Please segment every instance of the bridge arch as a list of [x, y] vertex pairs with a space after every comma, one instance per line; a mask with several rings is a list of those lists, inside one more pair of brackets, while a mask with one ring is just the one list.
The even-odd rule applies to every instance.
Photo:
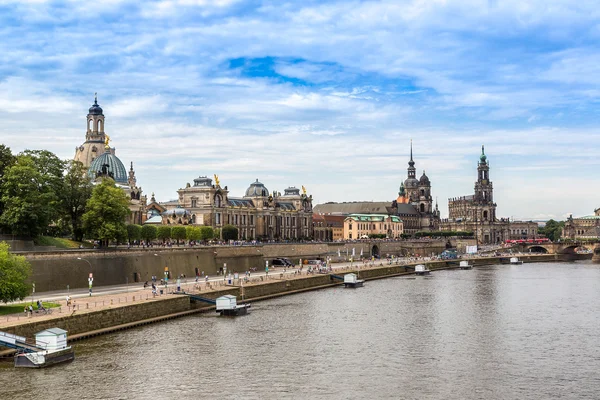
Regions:
[[564, 248], [560, 250], [560, 254], [575, 254], [576, 252], [576, 248], [580, 246], [578, 244], [574, 244], [574, 245], [564, 247]]
[[542, 246], [533, 246], [529, 248], [529, 252], [532, 253], [544, 254], [548, 254], [548, 249]]

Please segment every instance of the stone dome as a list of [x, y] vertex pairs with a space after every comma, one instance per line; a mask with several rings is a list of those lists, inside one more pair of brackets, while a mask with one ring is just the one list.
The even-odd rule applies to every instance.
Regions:
[[89, 115], [103, 115], [103, 111], [101, 107], [99, 106], [97, 102], [97, 98], [95, 98], [94, 104], [90, 107], [89, 111]]
[[419, 180], [415, 178], [407, 178], [404, 183], [404, 186], [407, 188], [415, 188], [419, 186]]
[[425, 175], [425, 170], [419, 181], [420, 185], [422, 185], [426, 186], [430, 185], [430, 181], [426, 174]]
[[269, 196], [269, 192], [267, 188], [261, 183], [260, 183], [257, 178], [256, 181], [250, 184], [249, 188], [246, 191], [245, 197], [265, 197]]
[[[112, 154], [108, 148], [106, 151], [92, 162], [88, 170], [88, 175], [93, 181], [99, 172], [101, 174], [105, 173], [112, 176], [116, 183], [128, 185], [128, 179], [126, 170], [123, 164], [118, 157]], [[106, 165], [106, 171], [102, 170], [104, 165]]]

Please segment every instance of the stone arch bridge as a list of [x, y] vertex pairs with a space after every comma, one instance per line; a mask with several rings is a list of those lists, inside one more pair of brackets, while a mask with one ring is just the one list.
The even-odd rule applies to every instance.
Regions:
[[527, 253], [550, 254], [576, 254], [575, 250], [578, 248], [585, 248], [594, 252], [595, 257], [597, 254], [600, 258], [600, 243], [575, 242], [573, 243], [554, 243], [532, 244], [524, 244], [516, 246], [516, 248], [523, 252]]

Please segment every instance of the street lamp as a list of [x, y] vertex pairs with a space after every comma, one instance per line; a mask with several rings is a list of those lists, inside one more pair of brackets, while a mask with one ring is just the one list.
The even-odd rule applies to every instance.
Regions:
[[89, 279], [88, 277], [89, 289], [89, 295], [91, 298], [92, 294], [92, 290], [93, 276], [91, 270], [92, 270], [92, 266], [90, 262], [86, 259], [79, 257], [76, 258], [79, 260], [81, 260], [87, 262], [90, 268]]
[[[168, 287], [168, 267], [165, 262], [164, 272], [165, 280], [165, 294], [167, 293]], [[154, 253], [154, 256], [160, 257], [161, 261], [162, 259], [162, 255], [161, 255]]]

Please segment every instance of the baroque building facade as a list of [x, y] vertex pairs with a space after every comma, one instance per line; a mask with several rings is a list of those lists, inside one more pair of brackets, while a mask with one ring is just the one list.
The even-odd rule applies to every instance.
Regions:
[[116, 149], [109, 146], [110, 138], [105, 132], [105, 117], [102, 109], [98, 104], [96, 95], [94, 103], [90, 108], [86, 117], [87, 123], [86, 135], [84, 143], [77, 147], [76, 146], [74, 160], [82, 163], [87, 170], [88, 175], [94, 184], [105, 178], [112, 178], [118, 187], [126, 193], [129, 199], [129, 208], [131, 212], [127, 223], [142, 224], [146, 219], [146, 198], [142, 193], [142, 188], [137, 186], [137, 181], [132, 162], [128, 173], [121, 161], [116, 155]]
[[489, 174], [490, 167], [483, 145], [477, 166], [477, 180], [474, 186], [474, 194], [452, 198], [448, 200], [449, 218], [442, 220], [440, 229], [448, 231], [462, 231], [473, 232], [476, 239], [480, 244], [497, 244], [512, 238], [537, 238], [537, 223], [529, 221], [515, 221], [511, 222], [509, 218], [497, 218], [496, 211], [497, 205], [494, 200], [493, 187]]
[[589, 239], [596, 240], [600, 239], [600, 208], [594, 210], [594, 214], [592, 215], [575, 218], [571, 215], [569, 217], [565, 222], [565, 226], [562, 230], [562, 238], [578, 240], [581, 239]]
[[276, 191], [270, 192], [258, 179], [250, 184], [243, 197], [231, 197], [227, 186], [222, 186], [216, 174], [213, 180], [205, 176], [201, 176], [195, 179], [193, 185], [187, 182], [186, 187], [178, 190], [178, 198], [176, 202], [160, 203], [167, 210], [162, 213], [162, 224], [177, 224], [210, 226], [214, 228], [221, 228], [225, 225], [237, 226], [239, 238], [249, 240], [263, 239], [267, 240], [304, 239], [313, 237], [312, 208], [312, 195], [308, 196], [304, 187], [302, 195], [299, 189], [292, 187], [285, 189], [283, 195]]

